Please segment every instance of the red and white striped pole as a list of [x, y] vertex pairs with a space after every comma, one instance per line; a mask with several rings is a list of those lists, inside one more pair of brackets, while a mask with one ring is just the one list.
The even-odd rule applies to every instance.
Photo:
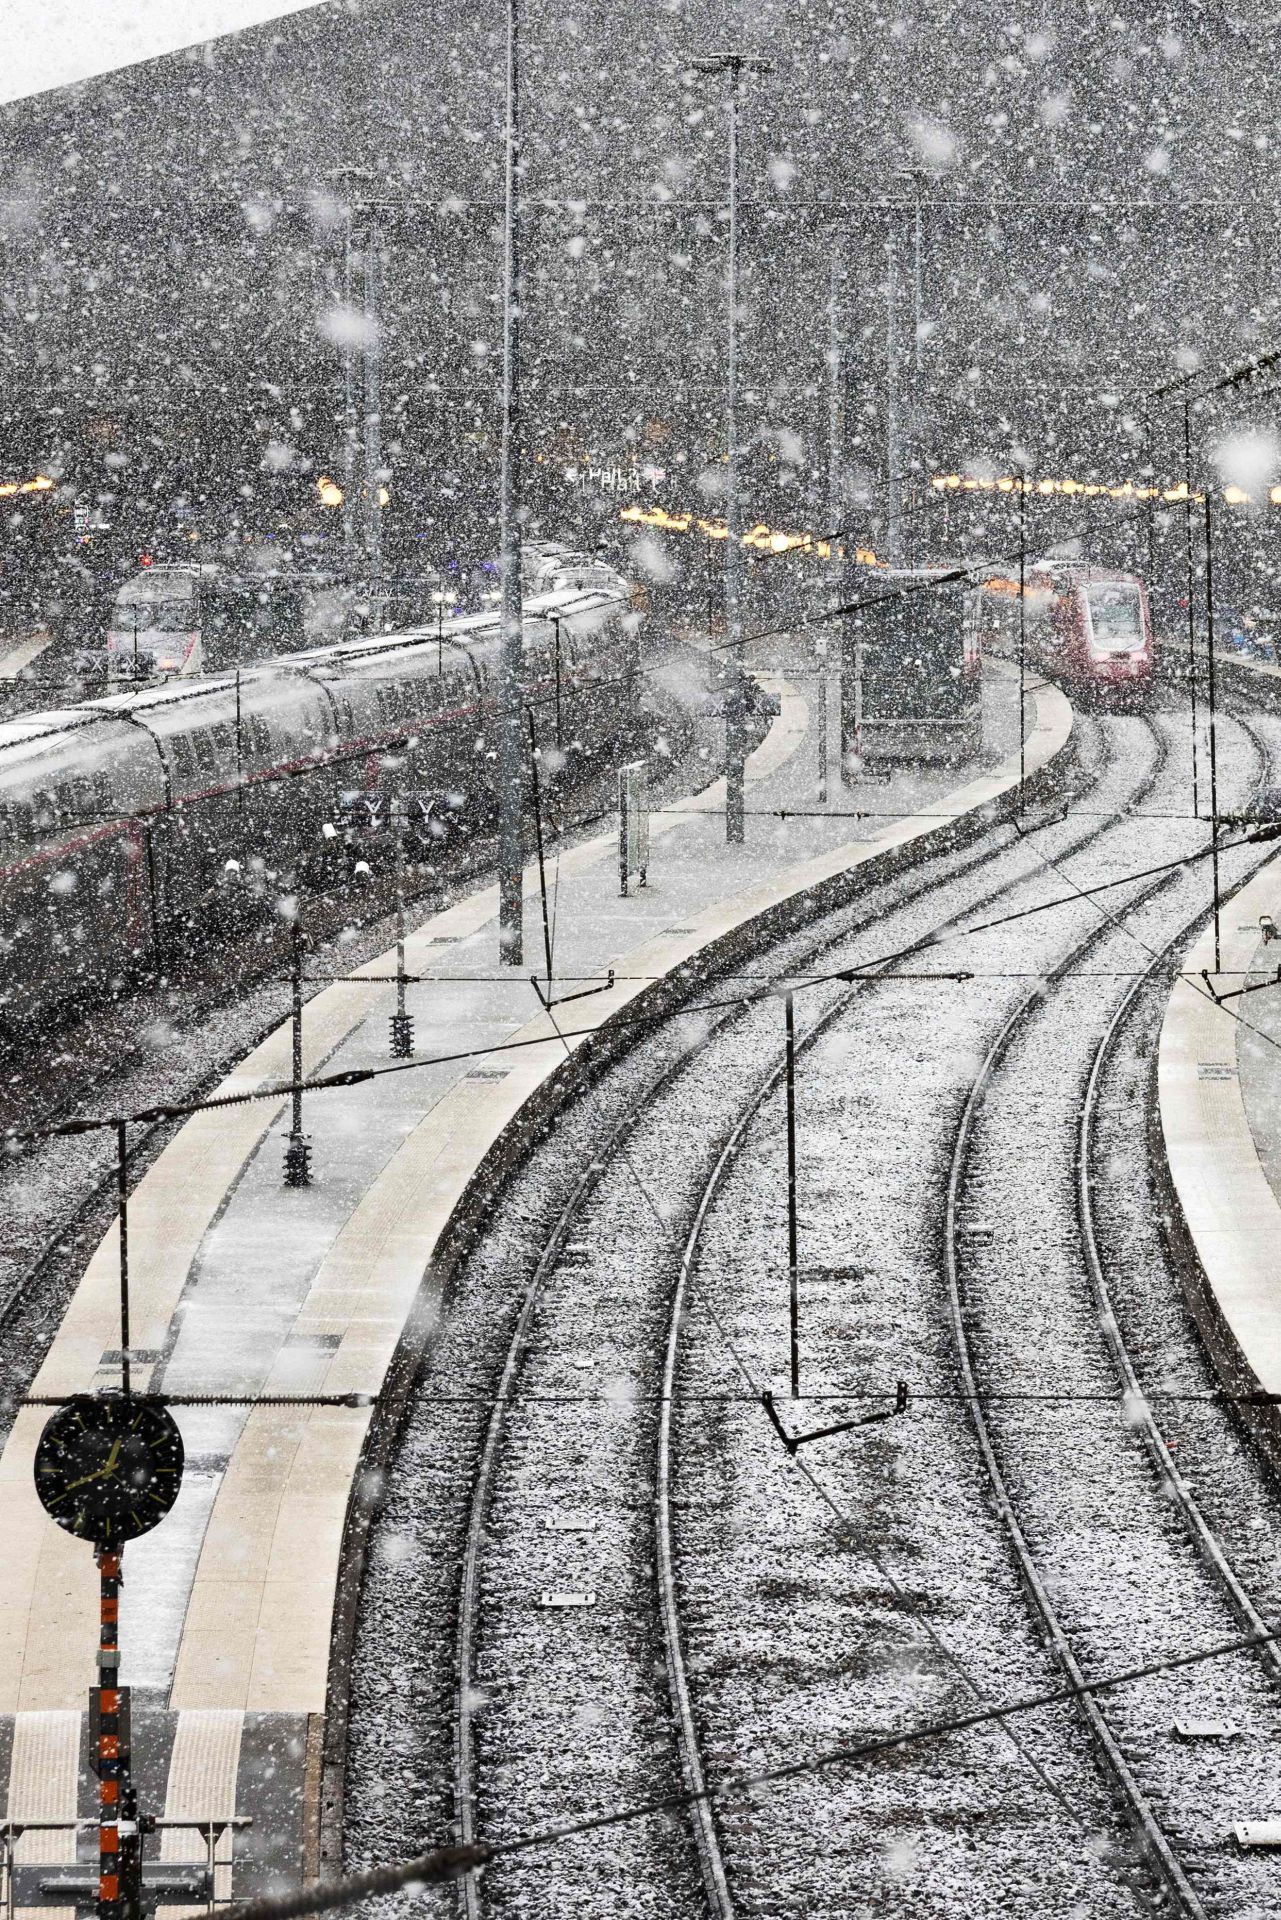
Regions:
[[98, 1920], [130, 1920], [130, 1888], [135, 1878], [122, 1854], [122, 1839], [129, 1853], [128, 1836], [136, 1827], [129, 1788], [128, 1706], [119, 1682], [119, 1601], [121, 1566], [121, 1552], [99, 1547], [95, 1553], [100, 1572], [100, 1630], [96, 1721], [97, 1739], [93, 1763], [99, 1779], [99, 1885], [97, 1905]]

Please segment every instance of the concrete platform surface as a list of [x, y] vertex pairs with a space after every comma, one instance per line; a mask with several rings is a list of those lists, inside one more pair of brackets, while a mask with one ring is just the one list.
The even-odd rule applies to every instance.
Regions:
[[[1281, 1051], [1281, 986], [1217, 1005], [1200, 981], [1204, 969], [1220, 993], [1275, 975], [1281, 944], [1262, 942], [1260, 915], [1281, 916], [1281, 861], [1274, 858], [1225, 904], [1220, 917], [1220, 972], [1214, 974], [1213, 928], [1208, 925], [1185, 956], [1163, 1019], [1158, 1060], [1159, 1112], [1178, 1225], [1185, 1237], [1188, 1293], [1216, 1364], [1231, 1392], [1281, 1394]], [[1275, 1411], [1263, 1409], [1260, 1431], [1267, 1444], [1276, 1449]]]

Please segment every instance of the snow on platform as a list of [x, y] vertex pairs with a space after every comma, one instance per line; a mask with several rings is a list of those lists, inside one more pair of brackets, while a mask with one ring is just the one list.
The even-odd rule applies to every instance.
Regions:
[[[1202, 981], [1203, 969], [1221, 994], [1276, 973], [1281, 944], [1262, 942], [1260, 915], [1281, 919], [1281, 864], [1274, 858], [1221, 908], [1220, 972], [1215, 975], [1213, 927], [1208, 925], [1185, 956], [1161, 1028], [1158, 1074], [1160, 1116], [1188, 1296], [1220, 1373], [1231, 1392], [1281, 1394], [1281, 1053], [1281, 987], [1217, 1005]], [[1281, 1428], [1277, 1408], [1262, 1407], [1252, 1422], [1276, 1458], [1281, 1459]]]

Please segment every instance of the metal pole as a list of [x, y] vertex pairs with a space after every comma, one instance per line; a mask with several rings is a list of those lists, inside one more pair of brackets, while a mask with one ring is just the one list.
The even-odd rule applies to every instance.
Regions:
[[403, 800], [392, 812], [395, 901], [395, 921], [397, 966], [396, 981], [396, 1006], [390, 1021], [390, 1050], [393, 1058], [410, 1058], [413, 1052], [413, 1023], [406, 1006], [405, 935], [405, 839], [407, 824], [406, 809]]
[[120, 1119], [116, 1124], [117, 1147], [117, 1188], [118, 1196], [121, 1377], [122, 1391], [127, 1398], [131, 1393], [129, 1259], [127, 1161], [127, 1123]]
[[[1146, 504], [1146, 530], [1147, 576], [1150, 596], [1154, 587], [1155, 559], [1154, 539], [1155, 531], [1155, 502], [1150, 498]], [[1151, 398], [1145, 401], [1146, 433], [1149, 472], [1148, 476], [1149, 486], [1155, 485], [1155, 449]]]
[[923, 364], [923, 233], [920, 172], [914, 167], [910, 174], [913, 192], [913, 337], [910, 357], [912, 370], [908, 441], [904, 464], [911, 477], [909, 484], [910, 511], [908, 517], [909, 565], [916, 565], [917, 521], [916, 477], [922, 452], [923, 420], [922, 372]]
[[503, 412], [501, 469], [502, 636], [499, 667], [499, 956], [500, 964], [516, 966], [523, 963], [523, 865], [522, 822], [524, 808], [521, 677], [523, 669], [521, 563], [520, 381], [519, 372], [521, 276], [520, 260], [518, 0], [507, 0], [507, 34], [503, 312]]
[[840, 236], [834, 242], [830, 264], [829, 297], [829, 341], [828, 354], [829, 374], [827, 524], [835, 532], [841, 528], [843, 516], [844, 345], [842, 324], [843, 262]]
[[901, 565], [901, 514], [898, 490], [901, 475], [898, 371], [897, 304], [897, 252], [895, 234], [891, 231], [886, 240], [887, 267], [886, 344], [887, 369], [886, 408], [887, 510], [887, 558], [892, 566]]
[[713, 638], [714, 613], [713, 602], [713, 573], [712, 542], [710, 534], [706, 542], [706, 586], [707, 608], [707, 636], [710, 650]]
[[1190, 431], [1190, 399], [1184, 393], [1184, 429], [1186, 516], [1186, 581], [1188, 628], [1188, 669], [1191, 706], [1193, 816], [1199, 817], [1197, 680], [1194, 591], [1194, 576]]
[[[342, 524], [345, 562], [349, 582], [356, 569], [356, 532], [355, 509], [357, 484], [356, 465], [356, 415], [354, 353], [349, 336], [343, 348], [343, 480]], [[343, 304], [350, 317], [354, 294], [353, 224], [351, 206], [347, 205], [344, 229]]]
[[129, 1910], [137, 1904], [129, 1896], [138, 1890], [125, 1884], [135, 1876], [122, 1871], [121, 1820], [130, 1810], [128, 1758], [122, 1739], [118, 1632], [121, 1553], [100, 1545], [95, 1552], [100, 1574], [100, 1633], [97, 1662], [99, 1732], [97, 1753], [91, 1759], [99, 1781], [99, 1881], [96, 1905], [98, 1920], [128, 1920]]
[[379, 492], [381, 465], [380, 357], [379, 321], [382, 239], [376, 219], [371, 214], [362, 259], [364, 318], [363, 354], [365, 418], [364, 422], [363, 501], [365, 571], [371, 581], [379, 579], [382, 572]]
[[1026, 687], [1025, 681], [1026, 667], [1026, 473], [1021, 469], [1017, 477], [1018, 495], [1019, 591], [1019, 785], [1018, 808], [1021, 817], [1023, 811], [1026, 774], [1026, 720], [1025, 709]]
[[828, 671], [826, 647], [821, 640], [818, 644], [817, 719], [818, 745], [818, 803], [826, 806], [828, 795], [829, 762]]
[[554, 631], [554, 666], [555, 688], [556, 742], [558, 750], [563, 749], [562, 678], [561, 634], [561, 617], [552, 613], [551, 618]]
[[742, 631], [743, 531], [739, 493], [738, 394], [738, 222], [739, 119], [741, 60], [729, 60], [729, 224], [727, 290], [728, 296], [728, 361], [726, 503], [727, 534], [725, 575], [729, 679], [726, 706], [726, 843], [742, 844], [745, 834], [745, 799], [746, 722]]
[[786, 1096], [788, 1219], [790, 1388], [792, 1399], [799, 1398], [799, 1305], [795, 1085], [795, 1034], [793, 994], [789, 991], [785, 996], [786, 1048]]
[[395, 822], [394, 847], [395, 877], [395, 920], [397, 963], [397, 984], [396, 1011], [403, 1021], [406, 1010], [404, 881], [405, 859], [404, 837], [405, 825], [403, 816]]
[[913, 368], [918, 380], [923, 367], [923, 222], [920, 173], [918, 169], [912, 169], [912, 178], [914, 197], [914, 248], [913, 293], [914, 317]]
[[532, 790], [541, 903], [546, 972], [549, 995], [551, 989], [553, 965], [543, 840], [540, 785], [538, 767], [538, 748], [533, 711], [527, 708], [530, 746]]
[[296, 1137], [302, 1133], [302, 1102], [301, 1083], [303, 1075], [302, 984], [302, 943], [300, 922], [295, 911], [291, 938], [292, 952], [292, 1079], [294, 1083], [292, 1095], [292, 1130]]
[[292, 1062], [291, 1129], [285, 1152], [285, 1183], [293, 1188], [310, 1186], [310, 1147], [303, 1133], [302, 1084], [303, 1074], [303, 984], [302, 980], [303, 938], [296, 905], [292, 930]]
[[241, 670], [237, 667], [235, 676], [237, 809], [240, 828], [243, 834], [245, 809], [245, 789], [243, 759], [243, 730], [241, 676]]
[[1211, 501], [1210, 487], [1207, 483], [1204, 500], [1206, 589], [1206, 616], [1208, 669], [1210, 806], [1214, 929], [1214, 969], [1217, 974], [1221, 967], [1220, 916], [1219, 827], [1217, 797], [1216, 712], [1215, 690], [1216, 686]]

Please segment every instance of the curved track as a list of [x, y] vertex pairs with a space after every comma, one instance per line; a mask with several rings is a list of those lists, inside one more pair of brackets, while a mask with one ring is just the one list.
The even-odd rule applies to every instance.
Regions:
[[[690, 1287], [715, 1321], [713, 1298], [697, 1276], [705, 1227], [721, 1206], [732, 1167], [782, 1076], [779, 1027], [756, 994], [727, 1011], [690, 1046], [652, 1035], [597, 1090], [602, 1114], [580, 1111], [560, 1145], [577, 1163], [559, 1174], [553, 1215], [537, 1190], [555, 1158], [553, 1141], [514, 1213], [544, 1218], [529, 1258], [516, 1246], [490, 1250], [485, 1292], [457, 1303], [458, 1338], [430, 1363], [407, 1450], [411, 1459], [441, 1422], [430, 1401], [460, 1369], [474, 1394], [479, 1331], [499, 1318], [511, 1328], [496, 1376], [476, 1395], [481, 1418], [466, 1415], [448, 1471], [470, 1488], [455, 1520], [430, 1530], [403, 1476], [388, 1522], [398, 1555], [449, 1554], [450, 1526], [461, 1527], [463, 1575], [449, 1667], [456, 1733], [450, 1783], [442, 1798], [467, 1833], [488, 1834], [627, 1797], [643, 1752], [647, 1789], [658, 1779], [713, 1790], [731, 1776], [738, 1754], [707, 1730], [707, 1582], [700, 1571], [691, 1609], [689, 1513], [705, 1506], [679, 1427]], [[1164, 729], [1135, 721], [1115, 724], [1116, 766], [1101, 775], [1099, 817], [1089, 824], [1053, 818], [1029, 829], [1046, 858], [1032, 871], [1016, 840], [993, 830], [976, 849], [927, 862], [914, 886], [886, 884], [860, 914], [837, 914], [780, 946], [771, 963], [793, 974], [820, 956], [841, 960], [873, 930], [900, 958], [986, 911], [998, 898], [1059, 892], [1055, 864], [1116, 835], [1111, 869], [1136, 870], [1125, 823], [1164, 776]], [[552, 1637], [527, 1614], [532, 1568], [562, 1568], [571, 1584], [591, 1556], [640, 1560], [643, 1520], [627, 1545], [607, 1512], [601, 1476], [614, 1503], [649, 1513], [651, 1626], [634, 1617], [647, 1583], [639, 1576], [607, 1598], [630, 1612], [626, 1711], [612, 1733], [623, 1759], [604, 1780], [589, 1763], [566, 1762], [564, 1732], [610, 1715], [621, 1683], [616, 1664], [602, 1670], [595, 1600]], [[632, 1872], [664, 1891], [656, 1911], [684, 1913], [699, 1903], [728, 1920], [743, 1860], [727, 1859], [719, 1821], [704, 1801], [682, 1844], [668, 1831], [612, 1865], [611, 1896]], [[626, 1351], [626, 1416], [591, 1428], [565, 1370]], [[551, 1553], [524, 1526], [537, 1497], [582, 1485], [596, 1533], [572, 1534]], [[357, 1847], [417, 1845], [421, 1830], [396, 1839], [358, 1782], [378, 1746], [356, 1702], [353, 1801]], [[522, 1870], [486, 1875], [485, 1903], [535, 1912], [543, 1903], [534, 1863]], [[370, 1636], [396, 1632], [391, 1592], [369, 1596], [357, 1692], [381, 1669]], [[831, 1029], [861, 990], [834, 982], [812, 989], [817, 1015], [801, 1040], [802, 1051]], [[1002, 1730], [1031, 1790], [1070, 1807], [1040, 1752]], [[926, 1622], [938, 1658], [974, 1697], [990, 1684]], [[723, 1143], [699, 1166], [685, 1167], [691, 1113]], [[588, 1872], [570, 1888], [560, 1879], [558, 1912], [601, 1897]], [[800, 1458], [798, 1478], [847, 1526], [823, 1479]], [[613, 1280], [626, 1281], [626, 1335], [606, 1311]], [[647, 1647], [666, 1683], [663, 1707], [647, 1698]], [[1168, 883], [1118, 890], [1127, 915]], [[881, 1557], [876, 1571], [904, 1608], [914, 1600]], [[551, 1713], [549, 1685], [579, 1702], [573, 1715]], [[761, 1369], [736, 1352], [752, 1402]], [[431, 1711], [417, 1718], [419, 1743], [437, 1741]], [[1150, 765], [1134, 764], [1142, 733], [1153, 735]], [[987, 1031], [1014, 1029], [1007, 1003]], [[479, 1911], [480, 1888], [468, 1884], [468, 1911]], [[894, 962], [859, 961], [892, 978]], [[440, 1635], [423, 1654], [440, 1668]]]
[[[467, 1509], [455, 1663], [456, 1726], [453, 1800], [460, 1827], [475, 1831], [478, 1803], [475, 1722], [491, 1705], [480, 1671], [478, 1621], [492, 1496], [515, 1390], [539, 1311], [574, 1227], [598, 1187], [602, 1175], [657, 1094], [659, 1086], [679, 1079], [675, 1069], [688, 1063], [683, 1049], [680, 1057], [644, 1085], [601, 1146], [596, 1134], [589, 1160], [541, 1241], [538, 1257], [520, 1294], [492, 1405], [479, 1443], [479, 1460]], [[671, 1400], [682, 1306], [680, 1278], [673, 1282], [665, 1324], [665, 1390], [659, 1393], [660, 1431], [655, 1442], [653, 1505], [661, 1640], [684, 1777], [695, 1782], [704, 1778], [681, 1643], [670, 1529]], [[974, 849], [933, 861], [937, 885], [954, 885], [977, 872], [986, 883], [917, 934], [927, 939], [1029, 882], [1026, 864], [1015, 839], [997, 829]], [[1119, 791], [1116, 802], [1083, 828], [1079, 822], [1047, 821], [1058, 855], [1079, 851], [1106, 833], [1120, 815], [1141, 804], [1156, 771]], [[696, 1832], [705, 1893], [727, 1913], [728, 1894], [712, 1821], [707, 1817]], [[919, 922], [919, 903], [906, 898], [907, 885], [881, 887], [882, 904], [857, 920], [858, 931], [867, 931], [915, 906]], [[849, 938], [847, 912], [838, 935], [826, 924], [790, 943], [789, 958], [801, 963], [834, 941]], [[739, 1122], [752, 1117], [778, 1077], [773, 1070], [734, 1115]], [[981, 871], [995, 854], [1010, 856], [994, 877]], [[466, 1895], [473, 1911], [480, 1896], [473, 1882]], [[833, 1016], [849, 992], [836, 989]]]
[[[514, 1394], [538, 1313], [560, 1271], [564, 1251], [608, 1164], [620, 1157], [643, 1115], [688, 1065], [689, 1053], [681, 1053], [647, 1084], [644, 1103], [636, 1102], [597, 1149], [543, 1243], [520, 1302], [500, 1374], [471, 1491], [458, 1599], [457, 1709], [455, 1740], [455, 1801], [458, 1841], [470, 1845], [478, 1836], [477, 1725], [489, 1705], [479, 1670], [481, 1605], [486, 1538], [500, 1456]], [[678, 1742], [681, 1776], [687, 1788], [701, 1795], [709, 1785], [697, 1734], [681, 1633], [671, 1523], [672, 1412], [679, 1337], [689, 1273], [696, 1253], [700, 1226], [748, 1126], [779, 1082], [783, 1065], [779, 1059], [742, 1104], [729, 1137], [694, 1208], [694, 1222], [673, 1288], [665, 1341], [653, 1488], [658, 1619], [671, 1714]], [[691, 1813], [691, 1828], [709, 1909], [726, 1920], [733, 1910], [711, 1806], [700, 1798]], [[1122, 813], [1140, 805], [1164, 766], [1164, 748], [1159, 736], [1153, 764], [1128, 794]], [[1077, 853], [1105, 834], [1114, 822], [1107, 818], [1068, 834], [1069, 849]], [[985, 910], [1026, 884], [1025, 874], [1016, 874], [982, 891], [981, 904]], [[937, 939], [973, 915], [975, 901], [937, 921], [925, 939]], [[838, 1016], [850, 995], [843, 991], [803, 1038], [805, 1048]], [[991, 856], [988, 848], [954, 860], [950, 880], [978, 871]], [[462, 1883], [465, 1910], [471, 1920], [481, 1913], [480, 1879], [472, 1874]], [[893, 903], [862, 917], [861, 931], [877, 926], [895, 912]], [[731, 1012], [706, 1031], [698, 1043], [700, 1050], [735, 1017]], [[823, 944], [821, 930], [801, 942], [812, 949]]]
[[[1022, 1134], [1031, 1134], [1048, 1206], [1055, 1204], [1057, 1171], [1035, 1126], [1028, 1125], [1029, 1101], [1052, 1105], [1056, 1091], [1050, 1049], [1055, 1037], [1049, 994], [1087, 955], [1116, 941], [1117, 927], [1108, 921], [1087, 932], [1041, 984], [1014, 1008], [989, 1049], [966, 1099], [952, 1154], [944, 1227], [944, 1259], [957, 1363], [987, 1475], [1025, 1586], [1064, 1673], [1076, 1687], [1086, 1685], [1077, 1647], [1096, 1663], [1105, 1645], [1112, 1664], [1140, 1663], [1160, 1650], [1161, 1612], [1152, 1591], [1167, 1586], [1184, 1600], [1192, 1589], [1173, 1572], [1167, 1514], [1175, 1512], [1233, 1616], [1225, 1627], [1201, 1599], [1212, 1639], [1267, 1629], [1159, 1429], [1114, 1312], [1090, 1194], [1099, 1085], [1117, 1037], [1140, 991], [1205, 914], [1199, 899], [1134, 978], [1092, 1051], [1072, 1142], [1074, 1223], [1099, 1329], [1124, 1391], [1125, 1427], [1141, 1434], [1157, 1477], [1149, 1482], [1153, 1520], [1140, 1522], [1122, 1429], [1098, 1431], [1098, 1374], [1082, 1349], [1079, 1319], [1067, 1305], [1046, 1308], [1033, 1345], [1065, 1431], [1049, 1439], [1004, 1404], [1008, 1394], [1026, 1397], [1028, 1375], [1005, 1324], [1014, 1298], [1007, 1276], [1039, 1258], [1011, 1226], [1006, 1197], [1017, 1174], [994, 1159], [1001, 1151], [1023, 1170]], [[1175, 1909], [1195, 1918], [1206, 1911], [1185, 1857], [1201, 1806], [1198, 1768], [1154, 1754], [1149, 1739], [1135, 1736], [1134, 1710], [1083, 1694], [1081, 1706], [1101, 1758], [1130, 1816], [1148, 1865]], [[1087, 1597], [1089, 1578], [1065, 1572], [1063, 1526], [1076, 1529], [1087, 1559], [1115, 1504], [1125, 1511], [1132, 1591], [1127, 1601]], [[1127, 903], [1127, 916], [1178, 887], [1179, 874], [1160, 876]], [[1281, 1674], [1281, 1660], [1272, 1646], [1255, 1654], [1273, 1683]], [[1247, 1720], [1253, 1692], [1224, 1683]], [[1030, 1276], [1025, 1313], [1048, 1295]], [[1071, 1268], [1044, 1254], [1051, 1285]], [[1165, 1633], [1188, 1627], [1171, 1602]], [[1097, 1547], [1096, 1581], [1110, 1560], [1106, 1542]], [[1242, 1869], [1243, 1895], [1258, 1891], [1247, 1869]], [[976, 1187], [983, 1218], [965, 1198]], [[1249, 1767], [1241, 1769], [1240, 1789], [1249, 1794]], [[1074, 1424], [1070, 1404], [1080, 1396], [1081, 1412]]]

